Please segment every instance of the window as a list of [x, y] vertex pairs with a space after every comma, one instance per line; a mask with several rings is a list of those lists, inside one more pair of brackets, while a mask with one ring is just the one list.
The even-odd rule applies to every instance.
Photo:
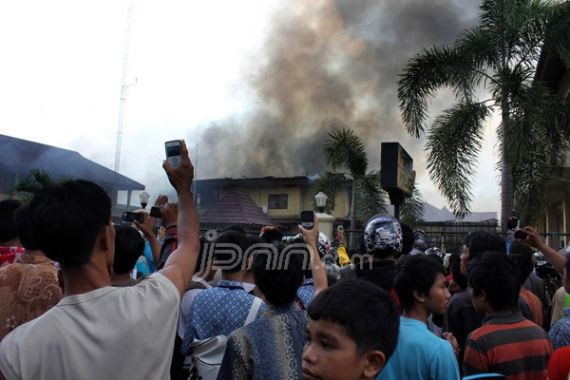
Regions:
[[268, 204], [268, 208], [271, 209], [287, 209], [288, 207], [288, 194], [269, 194]]

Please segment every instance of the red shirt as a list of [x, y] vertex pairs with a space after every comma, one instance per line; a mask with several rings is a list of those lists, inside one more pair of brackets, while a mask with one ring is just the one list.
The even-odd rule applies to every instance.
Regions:
[[17, 258], [25, 252], [25, 250], [23, 247], [13, 246], [8, 247], [4, 246], [0, 246], [0, 267], [5, 266], [12, 263], [16, 261]]

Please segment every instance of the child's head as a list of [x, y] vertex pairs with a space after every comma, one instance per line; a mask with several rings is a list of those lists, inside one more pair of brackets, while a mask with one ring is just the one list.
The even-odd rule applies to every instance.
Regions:
[[377, 286], [366, 281], [354, 279], [343, 279], [317, 296], [311, 303], [308, 309], [310, 320], [308, 327], [308, 340], [303, 353], [303, 367], [305, 378], [317, 377], [323, 380], [341, 379], [345, 380], [358, 379], [374, 379], [383, 367], [395, 349], [399, 330], [399, 315], [388, 293]]

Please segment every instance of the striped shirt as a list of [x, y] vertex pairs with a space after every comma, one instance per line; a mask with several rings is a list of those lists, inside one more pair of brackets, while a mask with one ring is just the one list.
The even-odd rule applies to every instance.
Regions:
[[523, 318], [519, 313], [509, 315], [489, 317], [483, 321], [483, 326], [472, 332], [467, 339], [463, 364], [463, 374], [467, 375], [485, 372], [494, 372], [504, 374], [508, 380], [524, 380], [545, 379], [547, 364], [552, 351], [551, 345], [547, 335], [544, 330], [532, 322]]

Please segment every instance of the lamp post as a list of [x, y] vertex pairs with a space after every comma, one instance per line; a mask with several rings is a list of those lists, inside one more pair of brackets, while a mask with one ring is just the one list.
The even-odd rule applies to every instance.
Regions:
[[318, 211], [321, 213], [323, 213], [326, 207], [326, 204], [328, 197], [325, 193], [321, 192], [319, 192], [319, 193], [315, 195], [315, 199]]
[[139, 194], [140, 202], [142, 208], [145, 209], [149, 199], [150, 195], [145, 191], [143, 191], [143, 192]]

